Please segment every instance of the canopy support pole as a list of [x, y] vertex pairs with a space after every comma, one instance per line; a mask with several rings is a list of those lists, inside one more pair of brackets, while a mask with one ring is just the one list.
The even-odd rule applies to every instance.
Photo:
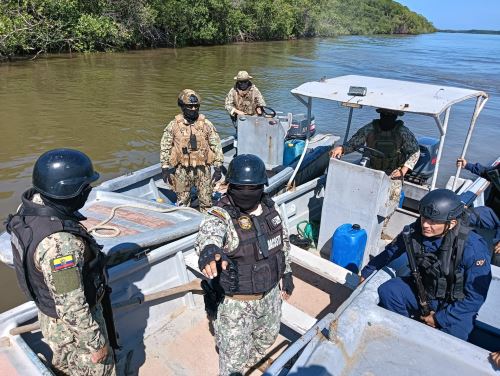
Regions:
[[[477, 97], [475, 109], [473, 114], [466, 139], [461, 153], [460, 158], [464, 158], [468, 148], [472, 133], [475, 127], [476, 122], [480, 112], [481, 112], [488, 99], [487, 97], [481, 97]], [[455, 191], [458, 180], [461, 170], [461, 166], [458, 166], [456, 172], [455, 177], [453, 183], [452, 190]]]
[[349, 113], [347, 127], [343, 143], [342, 145], [345, 145], [347, 141], [349, 134], [352, 120], [353, 108], [354, 107], [350, 107], [349, 109]]
[[440, 141], [436, 160], [436, 164], [432, 178], [430, 190], [432, 191], [435, 187], [439, 168], [442, 152], [444, 145], [447, 129], [451, 107], [451, 106], [446, 109], [444, 121], [442, 124], [438, 115], [434, 118], [437, 124], [440, 131]]

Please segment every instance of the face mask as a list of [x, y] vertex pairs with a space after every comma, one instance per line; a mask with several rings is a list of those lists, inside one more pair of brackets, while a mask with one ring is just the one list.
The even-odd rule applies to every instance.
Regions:
[[238, 90], [245, 91], [251, 86], [251, 82], [249, 81], [238, 81], [236, 85]]
[[48, 197], [41, 195], [43, 200], [46, 205], [51, 207], [68, 216], [73, 216], [75, 212], [82, 208], [87, 200], [92, 188], [89, 184], [79, 195], [73, 198], [67, 199], [56, 199]]
[[382, 114], [381, 113], [379, 125], [380, 123], [380, 128], [384, 131], [388, 131], [394, 128], [394, 127], [396, 123], [397, 116], [396, 115], [386, 114]]
[[198, 119], [199, 115], [199, 107], [191, 107], [183, 106], [182, 110], [184, 118], [190, 123], [193, 123]]
[[233, 201], [235, 205], [243, 211], [248, 211], [256, 207], [259, 203], [262, 197], [264, 190], [264, 185], [252, 186], [244, 186], [230, 185], [227, 193]]

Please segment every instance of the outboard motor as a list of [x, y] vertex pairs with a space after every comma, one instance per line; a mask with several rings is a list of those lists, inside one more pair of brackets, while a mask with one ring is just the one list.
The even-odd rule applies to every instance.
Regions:
[[311, 120], [310, 124], [307, 124], [307, 116], [304, 114], [296, 114], [298, 115], [293, 115], [292, 119], [292, 123], [288, 131], [286, 136], [286, 140], [293, 140], [297, 139], [301, 140], [305, 140], [307, 136], [308, 127], [309, 125], [309, 137], [312, 137], [314, 134], [316, 129], [315, 126], [315, 117], [311, 115]]
[[425, 184], [428, 179], [432, 176], [434, 172], [437, 159], [437, 155], [439, 146], [439, 140], [434, 138], [426, 137], [419, 137], [418, 141], [420, 149], [420, 157], [411, 173], [406, 175], [404, 179], [413, 183], [421, 185]]

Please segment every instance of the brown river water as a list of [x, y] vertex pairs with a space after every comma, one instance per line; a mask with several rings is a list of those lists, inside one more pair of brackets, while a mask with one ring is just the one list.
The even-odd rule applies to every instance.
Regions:
[[[290, 90], [307, 81], [347, 74], [367, 75], [482, 89], [492, 96], [481, 116], [467, 156], [474, 161], [489, 162], [497, 156], [499, 150], [500, 98], [500, 35], [438, 34], [404, 37], [348, 37], [177, 49], [163, 49], [121, 53], [74, 55], [53, 55], [33, 61], [0, 64], [0, 216], [2, 220], [18, 207], [20, 194], [30, 186], [32, 167], [37, 157], [46, 150], [59, 147], [77, 148], [90, 155], [102, 176], [101, 181], [159, 162], [159, 144], [164, 126], [178, 111], [176, 96], [183, 88], [193, 88], [202, 96], [201, 110], [216, 126], [222, 138], [234, 132], [223, 106], [225, 95], [233, 84], [233, 78], [239, 69], [248, 70], [270, 106], [283, 112], [304, 112], [304, 107], [290, 94]], [[453, 109], [450, 120], [450, 128], [442, 163], [442, 173], [453, 173], [454, 161], [460, 150], [475, 102], [470, 101]], [[313, 109], [319, 131], [343, 134], [347, 117], [346, 110], [330, 103], [314, 102]], [[14, 272], [1, 264], [0, 269], [0, 313], [24, 301], [16, 282]], [[433, 121], [408, 115], [402, 119], [418, 135], [438, 136]], [[373, 110], [361, 109], [353, 120], [353, 132], [376, 115]], [[447, 179], [443, 177], [437, 183], [444, 184]]]

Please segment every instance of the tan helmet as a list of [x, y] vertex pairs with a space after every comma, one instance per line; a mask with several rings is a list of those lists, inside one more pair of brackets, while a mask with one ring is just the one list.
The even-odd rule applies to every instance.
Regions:
[[199, 106], [201, 102], [201, 98], [200, 97], [194, 90], [188, 89], [184, 89], [179, 93], [178, 100], [178, 104], [181, 108], [184, 105], [197, 105]]
[[239, 71], [235, 77], [234, 76], [234, 80], [239, 81], [246, 81], [252, 79], [253, 77], [249, 75], [247, 71]]

